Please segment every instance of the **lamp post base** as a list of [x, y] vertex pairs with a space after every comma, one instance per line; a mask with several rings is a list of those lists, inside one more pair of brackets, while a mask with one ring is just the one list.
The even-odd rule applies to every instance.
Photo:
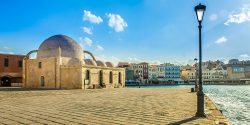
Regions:
[[[198, 85], [195, 85], [195, 92], [199, 91], [198, 90]], [[196, 82], [196, 84], [197, 84], [197, 83]]]
[[196, 116], [199, 117], [206, 117], [204, 110], [205, 106], [204, 99], [204, 95], [206, 95], [202, 92], [204, 91], [198, 91], [197, 94], [197, 109]]
[[201, 114], [199, 114], [198, 112], [194, 115], [197, 117], [199, 117], [206, 118], [206, 114], [205, 113]]

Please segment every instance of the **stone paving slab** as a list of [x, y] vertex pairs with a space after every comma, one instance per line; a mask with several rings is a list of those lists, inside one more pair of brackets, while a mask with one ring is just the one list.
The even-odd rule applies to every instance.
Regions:
[[159, 125], [176, 125], [180, 124], [193, 125], [209, 125], [218, 124], [219, 122], [214, 119], [212, 115], [207, 118], [202, 118], [194, 117], [196, 110], [196, 93], [189, 93], [190, 89], [156, 89], [130, 88], [108, 89], [84, 90], [39, 90], [15, 89], [7, 89], [0, 88], [0, 124], [7, 125], [23, 124], [30, 125], [38, 124], [39, 125], [49, 124], [58, 125], [67, 125], [90, 124], [97, 125], [95, 124], [106, 125], [131, 125], [135, 124], [144, 125], [150, 125], [154, 124]]

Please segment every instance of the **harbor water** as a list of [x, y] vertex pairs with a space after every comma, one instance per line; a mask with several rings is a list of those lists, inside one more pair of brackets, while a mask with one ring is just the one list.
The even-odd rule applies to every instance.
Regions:
[[[232, 124], [237, 125], [250, 125], [250, 85], [204, 85], [204, 92], [214, 101], [217, 106], [229, 120]], [[191, 88], [195, 86], [193, 85], [173, 85], [169, 86], [141, 86], [141, 88]], [[138, 88], [138, 86], [131, 86], [127, 88]]]

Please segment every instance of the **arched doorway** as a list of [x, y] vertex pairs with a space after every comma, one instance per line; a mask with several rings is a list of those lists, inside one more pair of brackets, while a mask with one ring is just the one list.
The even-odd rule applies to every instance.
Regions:
[[103, 71], [101, 69], [99, 72], [99, 83], [102, 88], [104, 86], [103, 79]]
[[90, 84], [90, 71], [88, 70], [86, 70], [85, 79], [84, 84]]
[[11, 86], [11, 81], [10, 77], [5, 76], [1, 78], [1, 86], [7, 86], [7, 87]]

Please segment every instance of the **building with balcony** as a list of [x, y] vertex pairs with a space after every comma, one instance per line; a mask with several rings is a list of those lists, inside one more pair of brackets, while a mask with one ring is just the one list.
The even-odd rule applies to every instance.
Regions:
[[158, 71], [157, 66], [157, 65], [149, 65], [148, 70], [148, 77], [149, 81], [157, 81], [157, 76], [158, 78], [157, 69]]
[[5, 54], [0, 54], [0, 86], [20, 86], [20, 85], [22, 82], [22, 75], [23, 61], [22, 61], [25, 56], [23, 55]]

